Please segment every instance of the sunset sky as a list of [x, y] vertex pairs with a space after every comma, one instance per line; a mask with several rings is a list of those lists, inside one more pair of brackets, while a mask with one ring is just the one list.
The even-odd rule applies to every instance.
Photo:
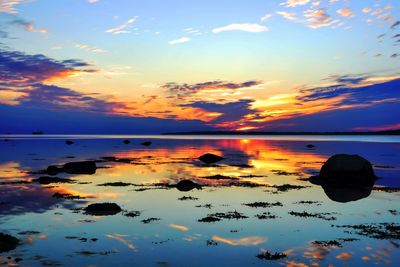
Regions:
[[0, 129], [0, 133], [28, 133], [39, 130], [49, 133], [153, 133], [177, 131], [217, 130], [286, 131], [358, 131], [400, 129], [400, 20], [400, 2], [396, 0], [206, 0], [199, 1], [179, 0], [0, 0]]

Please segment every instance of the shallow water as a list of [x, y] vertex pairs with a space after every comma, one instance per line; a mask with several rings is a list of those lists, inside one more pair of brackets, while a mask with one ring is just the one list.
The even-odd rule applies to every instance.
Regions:
[[[63, 265], [68, 266], [274, 266], [397, 266], [400, 261], [399, 236], [387, 236], [361, 235], [357, 229], [336, 227], [346, 225], [389, 223], [399, 224], [399, 207], [400, 193], [381, 191], [381, 187], [400, 187], [400, 142], [397, 137], [326, 137], [259, 137], [209, 137], [200, 139], [195, 137], [94, 136], [7, 136], [7, 141], [0, 141], [0, 232], [12, 235], [20, 239], [22, 244], [14, 250], [0, 254], [0, 264], [15, 266]], [[375, 172], [380, 179], [376, 181], [375, 188], [369, 192], [337, 192], [309, 183], [306, 178], [317, 174], [322, 164], [332, 155], [338, 153], [359, 154], [373, 163]], [[37, 172], [53, 165], [89, 159], [96, 160], [98, 168], [94, 175], [75, 175], [60, 173], [56, 177], [73, 179], [73, 183], [41, 185], [37, 183], [12, 183], [16, 181], [30, 181], [44, 175]], [[112, 216], [92, 216], [79, 209], [100, 201], [117, 203], [124, 211]], [[184, 179], [189, 179], [203, 186], [184, 193], [171, 186]], [[213, 165], [204, 165], [197, 158], [205, 153], [215, 153], [226, 159]], [[256, 257], [265, 250], [275, 253], [282, 253], [287, 256], [278, 260], [267, 260]], [[244, 217], [228, 219], [216, 214], [236, 211]], [[56, 192], [81, 197], [81, 199], [60, 199], [52, 196]], [[270, 207], [254, 207], [242, 205], [256, 202], [276, 203]], [[209, 215], [219, 216], [220, 222], [198, 222]], [[98, 186], [110, 182], [122, 182], [132, 184], [127, 186]], [[319, 217], [297, 217], [295, 213], [304, 211]], [[130, 211], [139, 211], [141, 215], [134, 217], [125, 216]], [[285, 184], [295, 186], [286, 191], [276, 186]], [[149, 148], [139, 144], [147, 140], [154, 142]], [[315, 241], [338, 241], [324, 246]], [[123, 144], [121, 138], [130, 138], [131, 144]], [[209, 179], [207, 176], [223, 175], [222, 179]], [[65, 139], [73, 140], [75, 144], [65, 145]], [[306, 144], [313, 144], [316, 148], [307, 149]], [[268, 212], [266, 218], [256, 217]], [[148, 218], [158, 218], [147, 223]], [[101, 157], [117, 157], [112, 160]], [[17, 257], [23, 260], [16, 263]]]

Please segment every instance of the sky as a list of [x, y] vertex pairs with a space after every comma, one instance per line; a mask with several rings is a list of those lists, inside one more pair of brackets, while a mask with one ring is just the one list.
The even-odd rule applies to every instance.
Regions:
[[0, 0], [0, 121], [0, 133], [28, 133], [39, 130], [48, 133], [150, 133], [215, 130], [259, 131], [374, 131], [400, 128], [400, 2], [396, 0], [206, 0], [199, 1], [177, 0]]

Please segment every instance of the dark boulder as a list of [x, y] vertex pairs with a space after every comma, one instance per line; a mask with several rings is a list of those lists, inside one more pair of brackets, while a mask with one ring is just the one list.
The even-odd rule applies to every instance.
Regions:
[[306, 145], [307, 148], [315, 148], [315, 145], [311, 144]]
[[82, 161], [78, 162], [71, 162], [64, 164], [63, 169], [64, 172], [71, 174], [95, 174], [96, 170], [96, 163], [93, 161]]
[[74, 142], [70, 140], [66, 140], [65, 142], [67, 145], [71, 145], [75, 143]]
[[368, 197], [377, 178], [370, 162], [364, 158], [358, 155], [337, 154], [329, 158], [322, 167], [318, 176], [314, 176], [310, 178], [310, 182], [317, 185], [321, 185], [325, 193], [331, 200], [339, 202], [345, 202], [354, 201]]
[[145, 146], [149, 146], [153, 143], [151, 141], [147, 141], [142, 143], [141, 144], [141, 145]]
[[216, 155], [209, 153], [207, 153], [203, 155], [198, 158], [201, 161], [207, 164], [212, 164], [220, 161], [224, 159], [224, 158], [217, 155]]
[[360, 186], [365, 187], [369, 187], [373, 186], [377, 178], [370, 162], [359, 155], [338, 154], [331, 157], [326, 161], [322, 167], [318, 176], [311, 177], [310, 180], [312, 182], [319, 185], [326, 184], [342, 186], [347, 187], [351, 187], [353, 186], [358, 187]]
[[95, 204], [91, 204], [84, 209], [86, 213], [87, 214], [97, 216], [102, 216], [113, 215], [117, 214], [122, 211], [121, 207], [115, 203], [93, 203]]
[[175, 187], [180, 191], [181, 191], [185, 192], [190, 191], [194, 189], [200, 189], [202, 188], [201, 185], [198, 184], [190, 180], [182, 180], [178, 182]]
[[132, 141], [125, 139], [127, 140], [123, 140], [123, 143], [126, 144], [130, 144], [131, 142]]
[[19, 239], [16, 238], [10, 235], [2, 233], [0, 233], [0, 253], [2, 253], [10, 251], [15, 249], [20, 243]]

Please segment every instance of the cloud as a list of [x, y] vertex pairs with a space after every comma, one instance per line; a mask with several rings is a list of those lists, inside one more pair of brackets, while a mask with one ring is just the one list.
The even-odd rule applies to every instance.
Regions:
[[105, 53], [106, 51], [102, 49], [95, 47], [84, 44], [80, 44], [79, 43], [75, 44], [75, 47], [81, 49], [91, 52], [96, 53]]
[[304, 16], [307, 20], [308, 25], [310, 28], [317, 29], [317, 28], [330, 26], [338, 22], [338, 20], [334, 20], [326, 11], [324, 8], [319, 8], [321, 9], [313, 10], [309, 9], [309, 10], [304, 11]]
[[64, 60], [55, 60], [40, 54], [30, 55], [16, 51], [11, 51], [0, 48], [0, 74], [1, 80], [0, 85], [3, 86], [9, 84], [15, 87], [30, 85], [36, 83], [40, 83], [57, 78], [67, 77], [82, 72], [92, 72], [96, 71], [87, 67], [92, 66], [84, 61], [74, 59]]
[[227, 82], [217, 80], [215, 81], [210, 81], [201, 83], [191, 84], [182, 83], [184, 84], [168, 83], [162, 86], [162, 88], [167, 89], [169, 92], [181, 94], [190, 94], [201, 91], [208, 90], [219, 90], [234, 89], [232, 90], [239, 89], [243, 89], [262, 84], [258, 81], [252, 80], [241, 83]]
[[224, 124], [228, 124], [232, 122], [238, 121], [242, 119], [246, 116], [255, 112], [254, 110], [250, 110], [254, 100], [248, 99], [239, 99], [239, 100], [222, 104], [211, 102], [202, 101], [194, 102], [184, 105], [192, 107], [199, 108], [206, 111], [221, 114], [209, 123], [213, 125]]
[[296, 20], [297, 14], [292, 12], [279, 11], [275, 13], [277, 13], [277, 14], [282, 16], [284, 18], [288, 20], [292, 20], [292, 21]]
[[27, 21], [22, 19], [16, 19], [8, 23], [14, 25], [15, 25], [23, 27], [25, 31], [31, 32], [48, 33], [48, 30], [44, 28], [37, 29], [35, 26], [34, 22]]
[[269, 13], [266, 14], [261, 17], [261, 21], [265, 21], [272, 17], [272, 14], [267, 14]]
[[[23, 109], [28, 110], [42, 110], [41, 114], [47, 110], [67, 113], [72, 111], [86, 114], [113, 116], [116, 121], [118, 117], [133, 118], [145, 118], [152, 117], [153, 124], [163, 120], [165, 126], [169, 120], [171, 126], [179, 127], [178, 121], [186, 121], [181, 123], [182, 127], [190, 126], [196, 128], [205, 128], [205, 122], [213, 120], [220, 115], [214, 112], [208, 112], [200, 108], [188, 106], [179, 106], [175, 101], [163, 96], [151, 97], [151, 100], [143, 96], [144, 100], [133, 101], [119, 100], [113, 96], [101, 94], [94, 94], [82, 93], [75, 90], [49, 84], [54, 80], [59, 79], [82, 73], [92, 72], [101, 73], [84, 61], [74, 59], [60, 60], [52, 59], [43, 55], [31, 55], [20, 52], [0, 49], [0, 103], [4, 106], [14, 106], [16, 111]], [[143, 119], [143, 123], [150, 120]], [[79, 115], [75, 120], [80, 120]]]
[[81, 73], [90, 72], [95, 72], [88, 63], [78, 60], [71, 59], [69, 60], [55, 60], [39, 54], [35, 55], [30, 55], [20, 52], [7, 50], [0, 48], [0, 87], [1, 103], [18, 104], [20, 97], [28, 94], [27, 90], [33, 89], [38, 86], [56, 79], [67, 77]]
[[134, 17], [130, 19], [126, 22], [113, 28], [111, 28], [105, 31], [106, 33], [117, 34], [127, 33], [130, 32], [126, 30], [129, 26], [136, 22], [138, 18], [136, 15], [135, 17]]
[[88, 3], [93, 4], [99, 2], [99, 0], [87, 0]]
[[191, 41], [191, 39], [187, 37], [182, 37], [174, 40], [172, 40], [168, 42], [170, 45], [174, 45], [183, 43], [187, 43], [187, 42]]
[[391, 30], [392, 29], [398, 28], [396, 27], [400, 25], [400, 21], [398, 21], [394, 22], [391, 26]]
[[351, 129], [354, 131], [382, 131], [395, 130], [399, 130], [400, 128], [400, 123], [395, 123], [391, 124], [387, 124], [375, 126], [369, 126], [357, 127]]
[[293, 7], [305, 5], [311, 1], [309, 0], [288, 0], [282, 4], [288, 7]]
[[214, 33], [218, 33], [228, 31], [242, 31], [256, 33], [260, 32], [264, 32], [268, 31], [268, 28], [264, 26], [259, 24], [244, 23], [242, 24], [232, 24], [225, 26], [213, 29], [212, 32]]
[[183, 31], [188, 34], [199, 35], [203, 34], [202, 33], [201, 31], [193, 28], [185, 28]]
[[299, 91], [302, 93], [297, 99], [303, 102], [332, 99], [341, 96], [346, 96], [337, 106], [341, 106], [363, 104], [367, 104], [382, 101], [389, 100], [400, 97], [400, 92], [396, 92], [395, 88], [400, 86], [400, 75], [384, 77], [377, 77], [365, 75], [351, 76], [346, 75], [342, 76], [330, 76], [331, 84], [327, 86], [318, 87], [306, 89]]
[[[389, 124], [398, 123], [399, 121], [396, 115], [400, 110], [400, 92], [396, 89], [400, 87], [400, 75], [382, 76], [365, 75], [352, 75], [332, 76], [327, 78], [321, 86], [306, 86], [296, 89], [294, 93], [271, 96], [266, 99], [256, 99], [247, 103], [242, 101], [242, 106], [232, 107], [232, 111], [223, 110], [222, 105], [218, 112], [224, 113], [213, 122], [215, 126], [227, 129], [266, 130], [270, 129], [296, 131], [327, 131], [348, 130], [359, 125]], [[223, 117], [240, 110], [240, 116]], [[207, 109], [206, 105], [202, 108]]]
[[7, 13], [14, 14], [18, 13], [15, 6], [21, 4], [25, 2], [27, 2], [30, 0], [0, 0], [0, 13]]
[[371, 12], [372, 8], [368, 7], [364, 7], [362, 10], [363, 13], [367, 13]]
[[124, 104], [97, 98], [95, 94], [85, 94], [66, 88], [56, 86], [39, 84], [36, 84], [28, 89], [23, 89], [19, 90], [25, 94], [16, 99], [19, 104], [29, 108], [44, 107], [49, 110], [63, 110], [67, 111], [72, 109], [76, 111], [94, 112], [95, 113], [112, 114], [114, 110], [122, 108]]
[[338, 14], [344, 17], [350, 17], [354, 16], [353, 12], [351, 10], [347, 9], [340, 9], [336, 11]]

